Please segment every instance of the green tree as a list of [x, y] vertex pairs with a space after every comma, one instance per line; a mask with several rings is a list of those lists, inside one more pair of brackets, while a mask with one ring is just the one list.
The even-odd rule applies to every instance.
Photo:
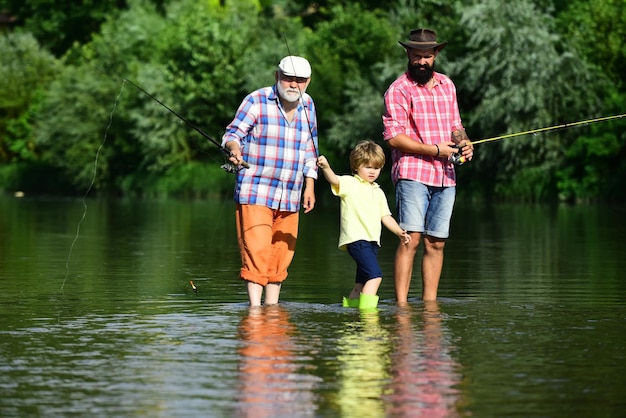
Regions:
[[[101, 24], [116, 17], [122, 11], [126, 10], [134, 0], [83, 0], [79, 1], [71, 0], [0, 0], [0, 10], [5, 11], [10, 15], [16, 18], [15, 27], [19, 30], [32, 34], [44, 48], [50, 51], [57, 57], [61, 57], [76, 44], [84, 45], [91, 41], [93, 35], [99, 32]], [[150, 0], [150, 3], [162, 11], [167, 0]]]
[[[312, 82], [311, 92], [319, 109], [321, 129], [325, 131], [334, 126], [328, 141], [340, 150], [349, 151], [358, 140], [373, 136], [372, 127], [377, 129], [375, 140], [380, 136], [380, 118], [382, 111], [382, 94], [374, 91], [385, 87], [381, 78], [380, 65], [388, 55], [382, 52], [381, 45], [391, 45], [395, 42], [394, 32], [388, 24], [385, 16], [377, 12], [365, 11], [357, 4], [352, 4], [345, 7], [337, 6], [333, 9], [333, 19], [320, 23], [308, 41], [309, 57], [315, 69], [315, 77]], [[365, 95], [359, 99], [359, 94]]]
[[[467, 119], [471, 137], [498, 135], [509, 132], [518, 132], [602, 115], [602, 106], [598, 98], [603, 78], [595, 72], [555, 30], [554, 19], [549, 15], [538, 10], [531, 1], [507, 2], [487, 0], [463, 7], [460, 24], [467, 36], [467, 50], [465, 56], [449, 65], [457, 83], [462, 107], [471, 110]], [[555, 196], [557, 189], [555, 171], [563, 162], [564, 151], [571, 138], [566, 131], [563, 135], [545, 134], [538, 137], [524, 137], [478, 145], [476, 159], [469, 167], [476, 181], [484, 185], [485, 190], [494, 190], [500, 197], [529, 200], [539, 200]]]
[[[254, 89], [273, 84], [276, 65], [288, 53], [307, 57], [313, 66], [313, 80], [308, 90], [317, 104], [320, 130], [320, 150], [347, 169], [347, 153], [359, 138], [381, 139], [384, 90], [407, 67], [404, 49], [397, 44], [414, 27], [431, 27], [449, 44], [436, 61], [438, 70], [451, 76], [457, 86], [463, 119], [471, 138], [477, 139], [623, 112], [623, 47], [611, 36], [623, 33], [624, 14], [618, 1], [523, 0], [511, 3], [493, 0], [444, 3], [439, 0], [397, 0], [381, 6], [376, 2], [254, 0], [220, 1], [108, 0], [97, 4], [89, 2], [50, 9], [50, 0], [0, 1], [21, 19], [11, 44], [1, 45], [0, 73], [0, 157], [6, 163], [0, 169], [0, 184], [18, 184], [29, 165], [63, 173], [58, 179], [70, 179], [74, 190], [84, 191], [96, 173], [95, 184], [97, 191], [123, 193], [204, 194], [227, 187], [231, 179], [218, 167], [225, 159], [219, 150], [126, 80], [133, 81], [218, 141], [243, 97]], [[619, 185], [609, 173], [624, 173], [624, 139], [619, 122], [609, 124], [477, 145], [476, 161], [458, 169], [460, 180], [471, 188], [503, 198], [544, 199], [558, 195], [570, 199], [592, 199], [597, 195], [618, 196]], [[45, 50], [47, 46], [64, 59], [60, 62]], [[24, 52], [16, 55], [18, 35]], [[605, 106], [598, 97], [612, 97]]]
[[[238, 4], [235, 10], [218, 5], [187, 0], [171, 5], [163, 16], [146, 2], [134, 2], [130, 9], [102, 26], [102, 31], [88, 44], [74, 48], [66, 56], [67, 65], [64, 72], [51, 87], [38, 118], [38, 145], [50, 163], [63, 169], [77, 189], [85, 190], [94, 176], [94, 158], [98, 156], [95, 190], [114, 192], [177, 192], [186, 187], [200, 188], [197, 180], [208, 172], [196, 161], [207, 160], [219, 171], [219, 163], [224, 161], [221, 152], [160, 105], [125, 80], [131, 80], [187, 120], [199, 126], [219, 141], [224, 128], [243, 96], [245, 75], [258, 70], [253, 53], [260, 42], [263, 25], [256, 20], [258, 8], [254, 2]], [[214, 186], [217, 177], [213, 171], [206, 183]], [[182, 178], [190, 180], [187, 186], [180, 182]]]
[[[184, 1], [169, 9], [167, 19], [178, 24], [166, 26], [157, 39], [153, 63], [143, 66], [138, 73], [138, 80], [146, 89], [158, 95], [160, 100], [184, 118], [208, 133], [215, 141], [220, 142], [223, 129], [233, 116], [235, 109], [245, 94], [243, 79], [254, 67], [252, 53], [263, 38], [263, 29], [256, 16], [256, 6], [252, 3], [239, 6], [236, 11], [191, 1]], [[144, 106], [131, 112], [135, 123], [134, 136], [143, 144], [145, 160], [151, 169], [161, 170], [171, 165], [208, 157], [216, 161], [223, 161], [220, 151], [205, 139], [192, 132], [174, 116], [161, 106], [155, 106], [155, 102], [144, 96]], [[240, 30], [224, 30], [236, 27]]]
[[626, 85], [626, 74], [624, 70], [626, 66], [626, 48], [623, 43], [626, 38], [626, 3], [622, 0], [575, 0], [569, 2], [568, 8], [558, 15], [558, 24], [563, 36], [571, 40], [571, 43], [601, 71], [607, 74], [623, 90]]
[[[626, 174], [626, 119], [615, 119], [604, 123], [594, 124], [580, 134], [565, 151], [566, 163], [555, 173], [558, 180], [560, 199], [570, 201], [624, 201], [622, 180]], [[606, 108], [612, 114], [621, 115], [626, 107], [626, 97], [622, 94], [614, 93], [608, 98]]]
[[[94, 161], [98, 155], [95, 187], [103, 191], [116, 189], [123, 178], [142, 167], [142, 150], [136, 140], [128, 134], [131, 123], [125, 111], [139, 100], [137, 96], [121, 90], [124, 78], [132, 78], [138, 69], [150, 60], [156, 38], [165, 24], [164, 19], [152, 8], [139, 4], [137, 6], [104, 24], [101, 31], [88, 45], [78, 45], [67, 54], [64, 70], [50, 86], [36, 118], [36, 144], [39, 148], [45, 161], [62, 170], [77, 190], [85, 190], [94, 176]], [[106, 146], [99, 150], [106, 139]], [[110, 129], [106, 129], [110, 122]]]
[[0, 34], [0, 49], [2, 53], [0, 57], [0, 163], [7, 163], [20, 158], [26, 159], [32, 157], [33, 147], [29, 123], [30, 115], [28, 111], [40, 91], [45, 88], [54, 79], [61, 69], [60, 63], [48, 52], [40, 47], [37, 41], [32, 35], [25, 33], [10, 33]]
[[0, 0], [0, 10], [4, 10], [17, 18], [16, 25], [34, 36], [44, 47], [60, 58], [75, 42], [83, 44], [88, 42], [91, 38], [92, 34], [97, 32], [100, 24], [113, 14], [126, 7], [126, 0], [102, 0], [98, 1], [88, 0], [78, 2], [71, 0]]
[[[626, 36], [626, 11], [623, 0], [590, 1], [570, 1], [567, 6], [558, 16], [557, 22], [562, 33], [594, 67], [594, 74], [607, 75], [611, 81], [605, 90], [605, 108], [608, 115], [624, 114], [626, 107], [626, 76], [623, 69], [626, 64], [626, 49], [623, 41]], [[566, 151], [567, 162], [557, 174], [561, 198], [569, 200], [604, 200], [623, 201], [623, 186], [620, 180], [626, 172], [626, 135], [624, 135], [624, 121], [614, 121], [593, 126], [578, 137]]]

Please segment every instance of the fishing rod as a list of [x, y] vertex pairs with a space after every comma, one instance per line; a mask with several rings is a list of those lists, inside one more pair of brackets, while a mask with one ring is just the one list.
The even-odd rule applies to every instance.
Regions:
[[[536, 134], [561, 129], [565, 129], [577, 126], [601, 122], [616, 119], [623, 118], [626, 114], [616, 115], [603, 117], [558, 125], [530, 130], [516, 133], [507, 134], [503, 135], [479, 140], [470, 142], [473, 145], [496, 141], [509, 138], [531, 134]], [[465, 158], [458, 152], [450, 156], [450, 161], [460, 166], [466, 162]]]
[[[218, 142], [206, 133], [196, 125], [186, 119], [163, 103], [151, 94], [130, 80], [124, 78], [124, 81], [128, 82], [149, 97], [173, 114], [181, 120], [188, 126], [196, 131], [212, 143], [216, 145], [223, 153], [229, 157], [231, 157], [232, 153]], [[238, 168], [230, 164], [224, 164], [220, 167], [228, 172], [234, 173]], [[241, 167], [249, 168], [248, 163], [242, 160]]]
[[570, 128], [572, 127], [606, 121], [614, 119], [623, 118], [626, 114], [621, 114], [619, 115], [609, 116], [586, 120], [547, 127], [535, 129], [517, 133], [507, 134], [495, 137], [483, 139], [476, 141], [472, 141], [471, 144], [474, 145], [514, 137], [530, 134], [534, 134], [551, 131], [553, 130]]
[[[309, 130], [311, 139], [313, 146], [316, 158], [318, 157], [319, 153], [317, 147], [313, 138], [313, 133], [307, 111], [307, 107], [305, 105], [304, 100], [302, 96], [302, 92], [298, 83], [296, 83], [298, 88], [300, 101], [305, 110], [304, 112]], [[293, 56], [291, 53], [285, 32], [282, 33], [288, 53], [290, 57], [291, 63], [295, 74], [295, 65], [293, 61]]]

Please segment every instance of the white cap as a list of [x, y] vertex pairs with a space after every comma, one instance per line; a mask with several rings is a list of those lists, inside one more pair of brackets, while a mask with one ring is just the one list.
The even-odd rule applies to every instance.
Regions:
[[279, 64], [279, 69], [283, 74], [287, 76], [291, 76], [309, 78], [311, 75], [311, 67], [309, 63], [305, 58], [297, 56], [287, 56], [282, 59]]

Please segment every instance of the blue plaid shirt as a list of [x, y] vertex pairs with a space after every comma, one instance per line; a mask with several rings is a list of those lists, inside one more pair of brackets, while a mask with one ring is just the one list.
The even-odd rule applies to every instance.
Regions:
[[305, 176], [317, 179], [316, 150], [318, 146], [316, 110], [312, 99], [306, 92], [299, 103], [292, 121], [288, 122], [274, 86], [259, 89], [246, 96], [239, 107], [233, 120], [227, 127], [222, 140], [222, 146], [231, 141], [239, 143], [243, 158], [251, 167], [237, 171], [234, 197], [236, 202], [240, 204], [262, 205], [272, 209], [296, 213], [300, 207], [302, 190]]

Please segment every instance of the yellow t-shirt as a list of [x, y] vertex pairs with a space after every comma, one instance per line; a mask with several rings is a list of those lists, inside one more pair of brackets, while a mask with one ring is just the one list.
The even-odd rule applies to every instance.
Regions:
[[381, 221], [383, 217], [391, 214], [387, 200], [384, 192], [377, 183], [369, 183], [356, 175], [350, 176], [339, 176], [339, 186], [331, 186], [332, 193], [341, 198], [340, 211], [340, 234], [338, 248], [345, 249], [346, 245], [359, 240], [374, 241], [380, 246], [380, 240], [382, 229]]

